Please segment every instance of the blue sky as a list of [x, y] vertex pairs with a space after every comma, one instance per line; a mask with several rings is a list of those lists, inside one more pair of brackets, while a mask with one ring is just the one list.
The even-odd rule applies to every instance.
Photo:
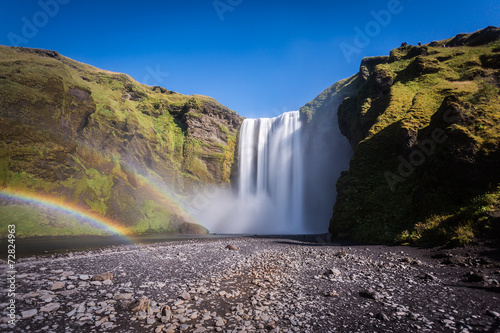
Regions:
[[[361, 58], [365, 56], [385, 55], [404, 41], [413, 44], [448, 38], [462, 32], [471, 32], [491, 25], [500, 26], [500, 2], [496, 0], [460, 1], [394, 0], [372, 1], [273, 1], [251, 0], [117, 1], [45, 0], [37, 1], [0, 1], [0, 44], [50, 49], [56, 50], [64, 55], [100, 68], [128, 74], [140, 82], [161, 86], [185, 94], [201, 94], [210, 96], [246, 117], [260, 117], [275, 116], [285, 111], [298, 109], [332, 84], [357, 72]], [[367, 37], [355, 39], [359, 31]]]

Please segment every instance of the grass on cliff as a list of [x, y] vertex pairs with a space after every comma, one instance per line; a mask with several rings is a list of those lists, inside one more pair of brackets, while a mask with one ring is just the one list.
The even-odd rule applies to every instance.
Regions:
[[[445, 48], [441, 47], [428, 47], [428, 55], [407, 58], [407, 49], [397, 49], [390, 54], [396, 61], [377, 65], [373, 72], [394, 79], [385, 103], [377, 110], [370, 110], [377, 105], [367, 96], [373, 96], [374, 88], [368, 83], [363, 86], [355, 97], [355, 103], [347, 104], [353, 119], [371, 114], [376, 115], [368, 120], [373, 122], [356, 147], [350, 166], [350, 172], [340, 179], [337, 187], [341, 189], [335, 208], [333, 227], [339, 235], [365, 241], [382, 242], [397, 242], [417, 244], [438, 244], [463, 245], [469, 243], [472, 238], [494, 227], [488, 224], [487, 212], [500, 207], [498, 191], [489, 192], [459, 191], [430, 188], [420, 194], [424, 182], [434, 183], [432, 171], [425, 168], [436, 156], [427, 157], [424, 166], [416, 167], [416, 171], [396, 185], [396, 190], [392, 192], [383, 173], [387, 171], [397, 174], [401, 153], [397, 145], [398, 135], [405, 131], [421, 132], [426, 130], [446, 96], [456, 96], [465, 109], [475, 114], [471, 124], [462, 128], [449, 124], [449, 130], [457, 130], [467, 133], [485, 157], [495, 152], [500, 142], [500, 101], [497, 77], [497, 65], [485, 65], [485, 59], [495, 59], [492, 52], [496, 45]], [[423, 202], [420, 209], [415, 207], [416, 202]]]
[[22, 238], [24, 237], [47, 236], [70, 236], [93, 235], [109, 235], [109, 233], [103, 229], [81, 220], [75, 217], [70, 216], [66, 214], [58, 213], [42, 208], [38, 208], [32, 205], [24, 204], [10, 204], [6, 205], [0, 205], [0, 216], [3, 216], [0, 220], [0, 238], [7, 237], [7, 226], [11, 224], [16, 225], [16, 237]]
[[[94, 212], [117, 220], [139, 232], [158, 230], [172, 230], [169, 225], [152, 213], [152, 202], [168, 208], [161, 214], [183, 214], [172, 203], [166, 202], [161, 193], [148, 190], [146, 183], [139, 178], [137, 172], [154, 177], [181, 195], [185, 195], [204, 182], [215, 183], [214, 170], [208, 170], [206, 161], [215, 158], [220, 165], [221, 181], [228, 181], [235, 147], [234, 134], [226, 128], [221, 130], [228, 136], [227, 145], [220, 141], [222, 156], [202, 148], [205, 142], [192, 136], [187, 130], [186, 119], [204, 117], [203, 112], [210, 108], [233, 114], [230, 110], [209, 97], [200, 95], [186, 96], [158, 87], [150, 87], [137, 82], [127, 75], [103, 70], [45, 51], [0, 46], [0, 186], [27, 190], [49, 195], [62, 193], [71, 201]], [[92, 111], [90, 118], [92, 132], [81, 130], [81, 120], [75, 118], [75, 110]], [[78, 101], [68, 93], [76, 88], [77, 92], [90, 93], [90, 100]], [[8, 220], [14, 215], [7, 214]]]

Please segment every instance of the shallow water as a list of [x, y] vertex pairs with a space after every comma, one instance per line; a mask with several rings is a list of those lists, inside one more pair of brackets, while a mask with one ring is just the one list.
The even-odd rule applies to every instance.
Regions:
[[[35, 255], [48, 255], [65, 253], [79, 251], [91, 250], [113, 246], [135, 244], [147, 244], [151, 243], [197, 239], [215, 239], [233, 237], [243, 235], [221, 235], [217, 234], [205, 235], [180, 235], [159, 233], [157, 234], [151, 234], [128, 236], [127, 239], [120, 236], [78, 236], [56, 237], [45, 237], [29, 238], [25, 239], [19, 238], [15, 241], [16, 258], [28, 257]], [[7, 258], [7, 242], [5, 238], [0, 241], [1, 246], [0, 251], [2, 260]]]

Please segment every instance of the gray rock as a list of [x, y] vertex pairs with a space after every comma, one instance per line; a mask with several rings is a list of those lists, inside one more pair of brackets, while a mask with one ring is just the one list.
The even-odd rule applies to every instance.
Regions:
[[56, 281], [58, 282], [54, 282], [51, 287], [51, 290], [56, 290], [63, 289], [65, 286], [66, 282], [62, 281]]
[[140, 299], [134, 302], [130, 305], [129, 310], [133, 312], [145, 311], [149, 308], [150, 302], [150, 301], [147, 297], [143, 296]]
[[221, 317], [217, 317], [213, 319], [215, 319], [215, 324], [218, 328], [219, 327], [225, 326], [225, 320]]
[[51, 312], [59, 309], [60, 308], [60, 304], [58, 303], [50, 303], [48, 304], [47, 304], [40, 309], [40, 312]]
[[112, 280], [113, 278], [113, 274], [109, 272], [103, 272], [105, 273], [100, 273], [93, 276], [92, 279], [94, 281], [99, 281]]
[[325, 272], [322, 274], [326, 276], [330, 276], [337, 277], [341, 275], [341, 274], [340, 270], [339, 270], [335, 268], [330, 268], [332, 269], [329, 269]]
[[380, 300], [382, 297], [382, 295], [374, 290], [372, 289], [366, 289], [368, 290], [363, 290], [359, 292], [359, 295], [363, 297], [376, 300]]
[[487, 310], [486, 314], [492, 317], [499, 318], [500, 318], [500, 313], [495, 311], [489, 310]]
[[378, 313], [376, 316], [376, 318], [382, 321], [389, 321], [389, 319], [387, 315], [383, 313]]
[[328, 292], [326, 292], [325, 291], [324, 296], [329, 297], [337, 297], [340, 295], [336, 292], [332, 291]]
[[34, 316], [38, 313], [37, 309], [29, 309], [31, 310], [22, 311], [21, 315], [23, 319], [25, 319], [30, 318]]
[[184, 300], [189, 300], [191, 299], [191, 295], [186, 291], [183, 291], [181, 295], [178, 297]]
[[130, 293], [116, 293], [113, 298], [116, 300], [129, 300], [131, 299], [133, 295]]

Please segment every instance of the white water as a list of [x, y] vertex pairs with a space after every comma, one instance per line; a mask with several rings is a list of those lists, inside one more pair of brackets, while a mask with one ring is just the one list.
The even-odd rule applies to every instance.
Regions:
[[[243, 123], [240, 131], [238, 161], [239, 166], [237, 179], [233, 180], [232, 189], [222, 186], [208, 186], [197, 193], [187, 209], [192, 213], [195, 218], [212, 233], [233, 234], [284, 234], [323, 233], [327, 231], [335, 196], [335, 183], [342, 170], [346, 170], [352, 153], [347, 141], [338, 128], [336, 112], [324, 113], [319, 124], [312, 126], [302, 126], [298, 111], [291, 111], [274, 118], [246, 119]], [[336, 109], [341, 101], [337, 101], [332, 110]]]
[[[304, 183], [302, 133], [299, 111], [291, 111], [274, 118], [247, 119], [243, 122], [240, 135], [239, 162], [238, 203], [242, 214], [241, 219], [248, 222], [241, 226], [248, 232], [273, 233], [299, 233], [303, 231], [303, 189]], [[248, 215], [256, 217], [254, 221], [248, 221]]]

